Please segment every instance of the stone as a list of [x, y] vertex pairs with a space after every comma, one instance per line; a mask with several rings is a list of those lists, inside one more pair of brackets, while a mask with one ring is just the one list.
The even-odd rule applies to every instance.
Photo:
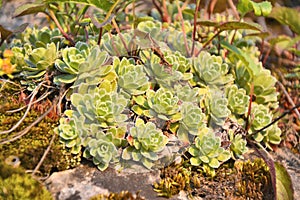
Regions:
[[[161, 200], [166, 198], [158, 197], [156, 192], [153, 189], [152, 184], [157, 180], [159, 180], [159, 171], [135, 172], [122, 171], [120, 172], [112, 168], [108, 168], [108, 169], [102, 172], [97, 169], [94, 165], [85, 164], [81, 164], [80, 166], [74, 169], [54, 173], [46, 180], [45, 184], [48, 190], [52, 193], [55, 200], [87, 200], [96, 195], [101, 194], [118, 193], [122, 191], [128, 191], [134, 194], [139, 191], [140, 196], [148, 200]], [[180, 195], [172, 197], [173, 200], [178, 199], [187, 199], [185, 193], [181, 193]]]

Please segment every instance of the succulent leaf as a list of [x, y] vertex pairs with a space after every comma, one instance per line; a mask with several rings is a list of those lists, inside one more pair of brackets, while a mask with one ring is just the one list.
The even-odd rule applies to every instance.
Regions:
[[195, 166], [199, 166], [202, 163], [206, 163], [212, 168], [217, 168], [219, 167], [221, 162], [224, 162], [230, 159], [230, 152], [221, 147], [221, 139], [215, 135], [211, 129], [207, 129], [207, 131], [201, 131], [195, 140], [195, 144], [193, 144], [189, 147], [188, 151], [192, 156], [190, 159], [191, 164]]
[[228, 65], [225, 63], [223, 63], [222, 58], [218, 56], [211, 55], [207, 52], [202, 51], [199, 55], [198, 57], [193, 59], [193, 70], [196, 76], [195, 75], [196, 82], [203, 82], [207, 85], [225, 85], [233, 81], [233, 78], [231, 74], [228, 74]]
[[120, 61], [117, 57], [114, 61], [114, 67], [118, 76], [118, 84], [120, 88], [121, 88], [130, 95], [137, 95], [145, 93], [149, 88], [149, 86], [150, 86], [148, 82], [149, 78], [147, 77], [143, 67], [142, 65], [135, 65], [125, 58], [124, 58]]
[[123, 152], [122, 157], [123, 159], [128, 160], [132, 158], [134, 161], [141, 162], [145, 167], [150, 168], [152, 167], [152, 162], [158, 160], [158, 156], [157, 153], [161, 152], [165, 147], [168, 142], [168, 138], [163, 134], [161, 130], [157, 129], [154, 123], [148, 121], [145, 125], [144, 123], [141, 119], [137, 119], [135, 126], [130, 129], [130, 137], [132, 137], [133, 141], [133, 146], [130, 146], [126, 148]]
[[242, 157], [242, 155], [248, 151], [247, 144], [247, 142], [245, 138], [243, 138], [241, 134], [234, 135], [233, 131], [229, 131], [229, 136], [231, 144], [230, 143], [230, 148], [231, 154], [233, 159], [236, 159]]
[[228, 106], [232, 112], [236, 114], [241, 115], [245, 114], [247, 111], [250, 97], [247, 94], [246, 96], [246, 92], [243, 88], [237, 89], [239, 88], [235, 85], [229, 86], [231, 87], [226, 88], [226, 94], [228, 101]]
[[154, 116], [156, 116], [164, 120], [167, 120], [173, 118], [171, 117], [177, 114], [179, 110], [179, 106], [178, 104], [179, 100], [177, 96], [173, 95], [174, 94], [170, 91], [163, 88], [159, 88], [155, 93], [153, 90], [148, 90], [146, 94], [147, 98], [147, 101], [150, 108], [150, 114]]

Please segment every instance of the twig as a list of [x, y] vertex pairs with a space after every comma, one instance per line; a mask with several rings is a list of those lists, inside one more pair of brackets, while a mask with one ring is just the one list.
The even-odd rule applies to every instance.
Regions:
[[50, 150], [52, 145], [54, 142], [56, 135], [56, 133], [54, 132], [51, 140], [48, 146], [39, 162], [34, 169], [32, 173], [32, 176], [36, 175], [35, 174], [38, 170], [42, 164]]
[[121, 32], [120, 31], [120, 30], [114, 18], [113, 20], [112, 18], [112, 22], [114, 27], [119, 35], [120, 38], [122, 43], [128, 54], [128, 56], [130, 52], [129, 51], [124, 38]]
[[232, 0], [227, 0], [228, 3], [234, 14], [238, 21], [239, 20], [240, 20], [239, 14], [238, 13], [236, 9], [236, 7], [233, 2]]
[[10, 129], [5, 131], [1, 131], [0, 134], [1, 135], [9, 133], [13, 131], [17, 128], [19, 127], [19, 126], [24, 120], [29, 112], [30, 109], [33, 103], [33, 100], [36, 95], [38, 92], [43, 83], [42, 81], [34, 90], [32, 93], [28, 106], [24, 114], [20, 120]]
[[292, 112], [294, 111], [292, 110], [298, 109], [300, 106], [300, 104], [296, 105], [292, 108], [286, 111], [281, 115], [273, 120], [271, 123], [264, 127], [250, 134], [250, 135], [254, 135], [266, 129], [272, 125], [274, 124], [281, 119], [286, 115]]
[[4, 139], [0, 141], [0, 145], [12, 142], [20, 138], [27, 133], [28, 133], [28, 132], [31, 128], [37, 124], [47, 116], [54, 107], [57, 102], [57, 98], [55, 99], [54, 100], [52, 106], [42, 115], [39, 117], [31, 124], [23, 130], [16, 134], [13, 138], [9, 139]]
[[197, 0], [197, 1], [194, 17], [194, 21], [193, 25], [194, 24], [192, 36], [192, 43], [191, 56], [193, 57], [194, 54], [195, 44], [196, 41], [195, 40], [197, 28], [197, 23], [198, 11], [200, 6], [201, 0]]
[[245, 127], [245, 131], [246, 129], [247, 133], [250, 127], [250, 125], [249, 121], [251, 113], [252, 107], [253, 98], [254, 90], [254, 85], [252, 82], [250, 90], [250, 96], [248, 109], [247, 114], [246, 122]]
[[[60, 116], [62, 112], [61, 111], [61, 106], [62, 100], [65, 96], [69, 90], [71, 88], [67, 88], [69, 89], [66, 89], [60, 97], [58, 103], [57, 108], [58, 106], [58, 111], [57, 111], [59, 116]], [[62, 94], [62, 91], [61, 92]]]
[[[52, 93], [54, 91], [49, 91], [51, 92], [44, 93], [43, 96], [42, 96], [38, 99], [32, 102], [32, 104], [38, 103], [39, 102], [44, 99]], [[8, 113], [12, 113], [20, 111], [25, 108], [28, 107], [29, 103], [28, 105], [23, 106], [17, 109], [5, 111]]]
[[178, 9], [178, 13], [180, 18], [182, 29], [184, 41], [185, 47], [187, 53], [187, 57], [190, 57], [190, 51], [189, 51], [187, 39], [185, 30], [184, 26], [184, 22], [182, 12], [180, 7], [179, 2], [180, 1], [176, 0], [177, 7]]
[[[0, 81], [3, 81], [4, 83], [8, 83], [7, 82], [12, 84], [21, 88], [20, 85], [19, 85], [12, 81], [4, 79], [0, 79]], [[1, 91], [4, 86], [5, 85], [3, 85], [0, 90]]]
[[[283, 84], [279, 81], [277, 81], [277, 83], [283, 92], [287, 99], [290, 104], [294, 107], [295, 107], [295, 105], [292, 99], [286, 90]], [[297, 114], [298, 120], [300, 120], [300, 114], [298, 110], [296, 108], [295, 111], [296, 116]]]
[[64, 31], [56, 17], [53, 11], [51, 10], [49, 10], [49, 15], [50, 17], [54, 22], [64, 37], [70, 42], [72, 46], [75, 46], [75, 43], [71, 37]]
[[99, 45], [100, 48], [102, 36], [103, 31], [103, 27], [102, 26], [99, 30], [98, 40], [97, 44]]

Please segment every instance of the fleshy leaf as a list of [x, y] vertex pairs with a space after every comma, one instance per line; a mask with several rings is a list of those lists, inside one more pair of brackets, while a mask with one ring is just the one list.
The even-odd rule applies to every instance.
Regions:
[[300, 34], [300, 23], [299, 21], [300, 17], [300, 13], [296, 9], [284, 7], [275, 7], [269, 16], [275, 19], [281, 23], [281, 24], [288, 25], [295, 33]]
[[275, 166], [276, 174], [276, 186], [277, 196], [277, 200], [293, 200], [293, 193], [294, 195], [293, 187], [290, 175], [289, 174], [284, 166], [278, 162], [274, 162]]
[[45, 12], [45, 11], [47, 7], [48, 6], [44, 3], [29, 3], [22, 5], [15, 10], [13, 16], [14, 17], [18, 17], [31, 14], [35, 14], [41, 12]]

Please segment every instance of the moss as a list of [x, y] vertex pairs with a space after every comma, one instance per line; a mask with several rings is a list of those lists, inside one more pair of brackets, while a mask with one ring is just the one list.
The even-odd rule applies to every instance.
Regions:
[[[0, 156], [6, 158], [10, 156], [16, 156], [20, 159], [22, 167], [26, 169], [34, 169], [38, 163], [47, 148], [54, 133], [53, 129], [58, 125], [59, 116], [54, 112], [50, 112], [42, 121], [35, 126], [31, 128], [29, 132], [17, 140], [0, 146]], [[21, 100], [25, 94], [20, 94], [18, 87], [10, 83], [0, 83], [1, 88], [0, 103], [0, 124], [2, 124], [0, 131], [8, 130], [16, 124], [25, 113], [25, 109], [18, 112], [8, 113], [6, 111], [18, 108], [24, 105], [24, 102]], [[43, 176], [55, 171], [59, 171], [75, 167], [81, 162], [81, 154], [73, 155], [59, 142], [59, 138], [57, 136], [54, 143], [51, 147], [51, 149], [39, 170]], [[27, 116], [17, 129], [8, 134], [0, 135], [0, 141], [10, 138], [18, 132], [23, 130], [36, 120], [40, 116], [51, 106], [51, 100], [45, 100], [33, 105]]]
[[123, 191], [119, 193], [111, 193], [108, 195], [102, 195], [104, 194], [97, 195], [89, 199], [92, 200], [143, 200], [145, 199], [139, 196], [139, 192], [138, 191], [135, 195], [128, 191]]
[[26, 175], [24, 170], [20, 168], [14, 168], [4, 163], [1, 158], [0, 165], [0, 199], [11, 200], [19, 199], [26, 200], [41, 200], [39, 199], [47, 200], [51, 200], [53, 199], [50, 193], [45, 189], [43, 185], [36, 180], [32, 178], [32, 176], [28, 174], [27, 173]]
[[272, 194], [272, 191], [270, 175], [268, 166], [265, 163], [262, 159], [255, 159], [253, 162], [249, 161], [249, 160], [245, 162], [236, 162], [235, 165], [236, 177], [238, 180], [235, 185], [235, 194], [238, 196], [242, 197], [242, 199], [273, 199], [269, 196], [266, 196]]
[[161, 170], [161, 179], [158, 183], [154, 183], [154, 190], [157, 192], [159, 196], [167, 197], [171, 197], [173, 195], [177, 194], [182, 190], [188, 191], [191, 190], [191, 185], [190, 185], [192, 177], [191, 174], [192, 173], [190, 168], [186, 166], [187, 162], [185, 163], [177, 164], [173, 164]]
[[243, 199], [272, 199], [273, 197], [272, 189], [269, 170], [267, 166], [262, 159], [255, 159], [252, 161], [238, 161], [234, 162], [233, 160], [222, 165], [218, 168], [214, 177], [207, 176], [202, 168], [191, 166], [185, 161], [179, 164], [173, 164], [161, 170], [161, 180], [153, 185], [155, 191], [158, 192], [158, 196], [170, 197], [180, 192], [180, 190], [186, 190], [191, 197], [199, 197], [207, 199], [236, 199], [234, 200]]

